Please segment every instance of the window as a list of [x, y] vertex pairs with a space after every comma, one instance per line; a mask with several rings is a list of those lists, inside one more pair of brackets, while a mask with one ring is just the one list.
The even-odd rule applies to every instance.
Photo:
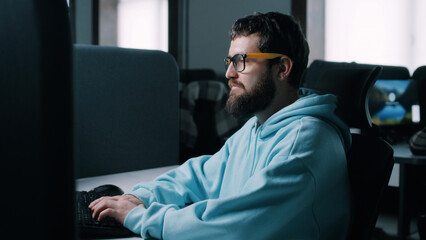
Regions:
[[426, 46], [422, 43], [426, 42], [426, 15], [420, 11], [426, 9], [426, 1], [420, 0], [325, 0], [325, 60], [367, 63], [376, 64], [406, 66], [412, 73], [418, 66], [426, 65]]
[[117, 46], [130, 48], [153, 49], [168, 51], [168, 0], [99, 0], [99, 44]]

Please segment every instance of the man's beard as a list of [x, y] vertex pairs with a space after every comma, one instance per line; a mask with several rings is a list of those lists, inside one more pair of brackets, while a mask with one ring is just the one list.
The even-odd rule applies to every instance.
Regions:
[[[252, 115], [265, 109], [270, 105], [272, 101], [275, 96], [276, 90], [271, 74], [268, 73], [265, 77], [258, 82], [251, 91], [246, 91], [239, 95], [230, 95], [227, 101], [225, 108], [230, 114], [239, 119], [251, 117]], [[239, 84], [242, 88], [241, 84]]]

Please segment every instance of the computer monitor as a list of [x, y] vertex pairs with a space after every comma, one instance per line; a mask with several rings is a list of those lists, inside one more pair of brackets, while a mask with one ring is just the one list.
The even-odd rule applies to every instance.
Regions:
[[0, 5], [0, 29], [2, 30], [0, 60], [0, 147], [2, 194], [3, 198], [2, 219], [2, 226], [4, 237], [8, 234], [13, 238], [51, 239], [75, 239], [74, 206], [74, 187], [72, 149], [72, 100], [71, 75], [71, 42], [66, 1], [39, 0], [35, 1], [21, 0], [1, 0]]
[[417, 83], [414, 79], [378, 79], [370, 92], [369, 101], [369, 110], [373, 123], [381, 128], [386, 133], [397, 131], [402, 137], [411, 135], [413, 130], [418, 126], [421, 120], [420, 107]]
[[420, 121], [420, 109], [416, 82], [411, 79], [407, 79], [403, 80], [377, 80], [372, 90], [369, 101], [369, 108], [373, 123], [379, 126], [386, 126], [408, 124], [418, 124]]

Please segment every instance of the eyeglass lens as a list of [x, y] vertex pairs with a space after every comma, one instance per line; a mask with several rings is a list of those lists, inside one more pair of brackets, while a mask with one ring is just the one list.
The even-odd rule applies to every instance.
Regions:
[[245, 66], [245, 59], [242, 54], [237, 54], [232, 57], [227, 57], [225, 60], [225, 66], [227, 69], [229, 65], [232, 61], [235, 70], [238, 72], [240, 72], [244, 70]]

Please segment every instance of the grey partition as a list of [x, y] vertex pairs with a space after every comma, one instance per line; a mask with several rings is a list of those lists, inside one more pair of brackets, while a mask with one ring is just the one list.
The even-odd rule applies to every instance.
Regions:
[[74, 45], [73, 77], [74, 97], [74, 146], [77, 177], [85, 177], [171, 165], [178, 163], [179, 122], [178, 117], [178, 67], [172, 56], [167, 53], [159, 51], [85, 45]]

